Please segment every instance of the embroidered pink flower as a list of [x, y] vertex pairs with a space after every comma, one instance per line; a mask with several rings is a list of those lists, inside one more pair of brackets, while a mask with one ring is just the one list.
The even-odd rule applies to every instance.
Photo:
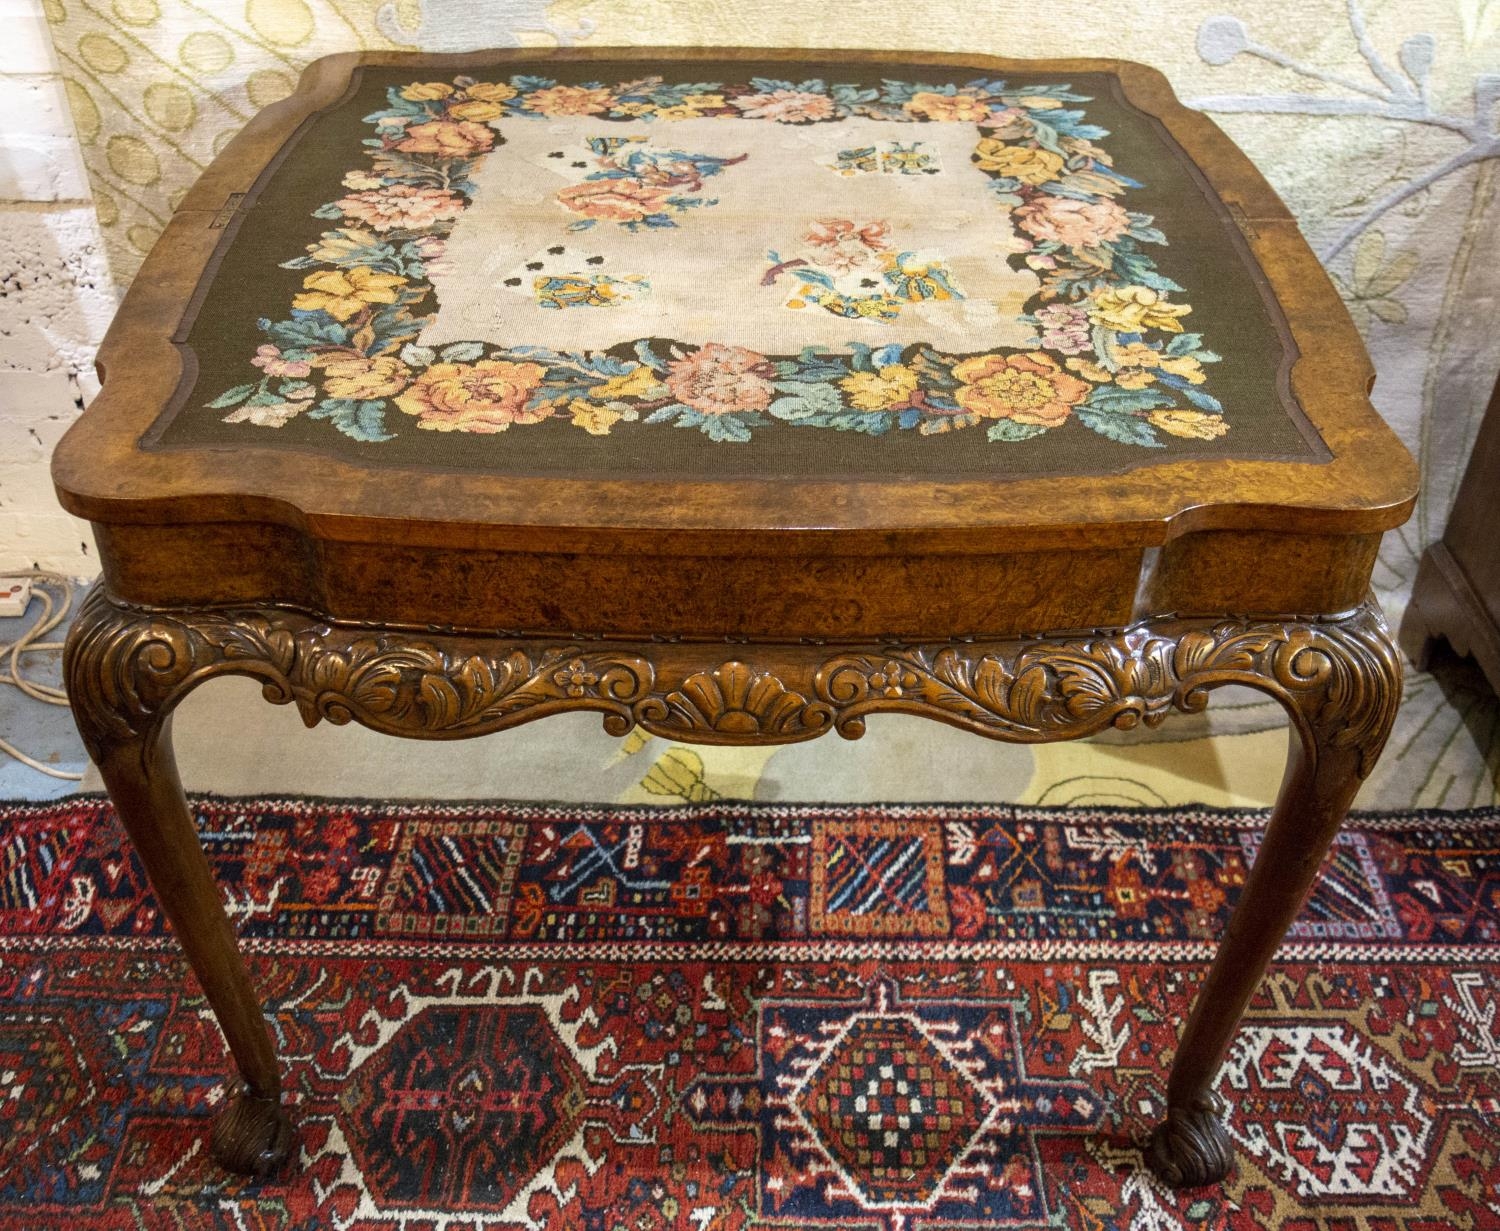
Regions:
[[270, 344], [264, 344], [258, 347], [256, 356], [251, 359], [252, 364], [263, 369], [267, 376], [300, 378], [307, 377], [311, 371], [311, 365], [306, 361], [284, 359], [279, 348]]
[[904, 107], [908, 112], [934, 121], [953, 122], [985, 122], [991, 117], [991, 106], [986, 99], [964, 94], [950, 95], [927, 91], [921, 91], [913, 94]]
[[840, 273], [846, 273], [857, 267], [868, 264], [874, 255], [889, 249], [889, 223], [883, 220], [853, 221], [846, 219], [819, 219], [813, 223], [805, 234], [804, 239], [811, 247], [819, 264]]
[[1091, 329], [1087, 309], [1074, 305], [1053, 304], [1040, 309], [1035, 313], [1041, 329], [1040, 342], [1042, 347], [1068, 355], [1077, 355], [1089, 349]]
[[671, 362], [665, 382], [672, 395], [685, 405], [704, 414], [719, 415], [748, 410], [762, 410], [770, 404], [774, 391], [772, 383], [773, 367], [765, 355], [740, 347], [709, 343], [696, 352]]
[[557, 200], [568, 209], [587, 218], [622, 222], [636, 222], [667, 209], [665, 189], [654, 185], [648, 185], [636, 179], [620, 178], [584, 182], [558, 191]]
[[560, 85], [530, 92], [522, 97], [527, 109], [549, 116], [589, 115], [601, 113], [610, 109], [611, 91], [603, 87], [588, 87]]
[[783, 123], [810, 123], [832, 118], [836, 112], [832, 99], [823, 94], [794, 90], [776, 90], [737, 97], [732, 100], [734, 106], [738, 108], [749, 118], [771, 119]]
[[470, 121], [454, 121], [436, 120], [406, 127], [404, 138], [396, 144], [396, 149], [409, 153], [423, 153], [449, 157], [466, 157], [489, 150], [493, 144], [494, 132], [484, 125]]
[[1019, 226], [1037, 240], [1055, 242], [1074, 249], [1094, 247], [1119, 238], [1130, 226], [1129, 214], [1117, 203], [1108, 199], [1085, 201], [1042, 193], [1013, 212]]
[[378, 233], [395, 229], [423, 230], [437, 223], [457, 218], [464, 208], [463, 198], [440, 189], [397, 184], [379, 190], [353, 193], [334, 203], [344, 216], [362, 222]]

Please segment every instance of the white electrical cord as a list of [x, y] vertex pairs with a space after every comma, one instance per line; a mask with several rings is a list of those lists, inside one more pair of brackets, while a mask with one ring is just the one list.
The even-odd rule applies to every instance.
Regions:
[[[26, 696], [47, 704], [63, 706], [68, 704], [65, 689], [28, 680], [21, 672], [21, 658], [23, 654], [62, 649], [63, 642], [46, 642], [39, 640], [64, 621], [71, 609], [74, 590], [72, 581], [60, 574], [39, 570], [5, 574], [32, 579], [32, 596], [41, 600], [41, 617], [14, 642], [0, 645], [0, 658], [8, 659], [8, 669], [0, 675], [0, 684], [15, 686]], [[80, 781], [84, 774], [61, 770], [38, 761], [0, 738], [0, 751], [39, 772], [58, 779]], [[55, 586], [61, 589], [61, 598], [55, 599], [45, 586]]]

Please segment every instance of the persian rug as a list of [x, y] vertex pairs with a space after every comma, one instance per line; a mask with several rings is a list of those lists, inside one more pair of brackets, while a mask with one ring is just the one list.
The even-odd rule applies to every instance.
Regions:
[[709, 804], [667, 809], [196, 798], [195, 814], [266, 1001], [301, 1141], [295, 1167], [269, 1183], [226, 1176], [205, 1155], [206, 1126], [225, 1090], [224, 1045], [102, 797], [0, 808], [0, 1228], [321, 1228], [438, 1231], [790, 1228], [886, 1231], [1017, 1228], [1430, 1231], [1500, 1227], [1500, 966], [1500, 812], [1363, 814], [1341, 834], [1321, 882], [1252, 1005], [1220, 1076], [1239, 1167], [1223, 1188], [1177, 1195], [1143, 1169], [1140, 1145], [1159, 1113], [1178, 1031], [1256, 848], [1265, 813], [1251, 811]]

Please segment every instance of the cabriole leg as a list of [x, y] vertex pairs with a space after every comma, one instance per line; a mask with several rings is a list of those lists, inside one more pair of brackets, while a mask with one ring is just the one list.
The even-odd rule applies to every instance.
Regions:
[[191, 685], [190, 675], [163, 691], [162, 680], [176, 674], [172, 645], [154, 636], [148, 617], [135, 621], [101, 600], [98, 590], [85, 604], [71, 631], [64, 660], [70, 701], [80, 730], [158, 899], [220, 1024], [239, 1073], [240, 1084], [212, 1126], [211, 1153], [222, 1165], [241, 1173], [265, 1177], [279, 1170], [290, 1154], [295, 1134], [282, 1104], [280, 1076], [271, 1037], [187, 806], [172, 753], [169, 710]]
[[1287, 771], [1259, 852], [1183, 1034], [1168, 1083], [1168, 1113], [1151, 1138], [1149, 1162], [1156, 1174], [1173, 1187], [1190, 1188], [1221, 1182], [1232, 1166], [1232, 1145], [1222, 1122], [1223, 1104], [1212, 1088], [1224, 1055], [1273, 954], [1303, 906], [1329, 848], [1363, 779], [1368, 775], [1388, 735], [1400, 697], [1400, 660], [1381, 621], [1373, 614], [1361, 624], [1321, 626], [1296, 654], [1275, 656], [1267, 663], [1275, 672], [1259, 684], [1285, 704], [1293, 721]]

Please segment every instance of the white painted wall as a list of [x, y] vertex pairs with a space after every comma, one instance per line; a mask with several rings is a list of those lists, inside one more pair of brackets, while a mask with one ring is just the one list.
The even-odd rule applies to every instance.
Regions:
[[116, 305], [116, 290], [106, 262], [82, 159], [39, 0], [0, 0], [0, 271], [0, 571], [39, 567], [85, 577], [98, 571], [88, 525], [61, 511], [52, 492], [47, 466], [54, 445], [97, 387], [91, 360]]

